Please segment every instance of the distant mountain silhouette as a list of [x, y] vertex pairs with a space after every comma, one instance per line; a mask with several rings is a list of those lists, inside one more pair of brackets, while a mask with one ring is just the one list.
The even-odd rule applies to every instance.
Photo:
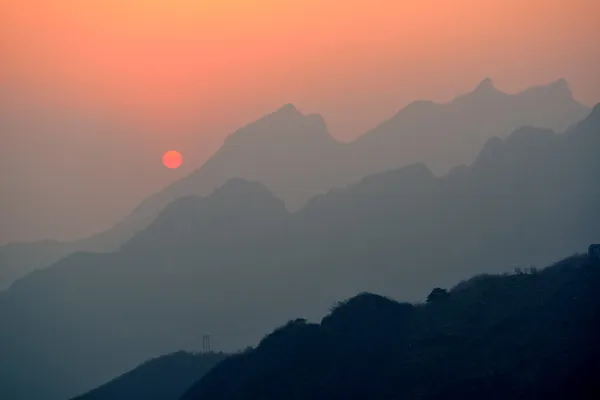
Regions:
[[65, 256], [81, 249], [78, 242], [73, 242], [67, 243], [49, 240], [29, 243], [13, 243], [0, 246], [0, 291], [7, 289], [14, 281], [32, 271], [41, 268], [45, 267], [56, 262]]
[[[504, 138], [514, 130], [524, 126], [532, 126], [561, 132], [587, 115], [589, 110], [574, 100], [568, 84], [563, 78], [545, 86], [533, 87], [516, 94], [506, 94], [495, 88], [491, 79], [486, 78], [470, 93], [458, 97], [446, 104], [422, 101], [412, 103], [390, 119], [356, 140], [350, 146], [357, 159], [370, 164], [370, 168], [363, 164], [358, 169], [369, 173], [379, 172], [412, 163], [422, 162], [438, 175], [442, 175], [458, 165], [471, 163], [485, 142], [492, 137]], [[365, 154], [378, 155], [375, 157], [364, 157]]]
[[192, 246], [231, 246], [235, 245], [244, 246], [258, 239], [262, 240], [260, 231], [256, 227], [261, 227], [266, 232], [272, 232], [270, 225], [283, 223], [288, 216], [284, 203], [273, 195], [264, 185], [235, 178], [227, 182], [207, 197], [187, 196], [177, 199], [167, 207], [147, 229], [141, 232], [121, 248], [122, 252], [155, 251], [155, 245], [160, 243], [162, 250], [172, 246], [175, 251], [190, 242]]
[[180, 400], [277, 399], [502, 399], [594, 399], [600, 397], [600, 387], [597, 382], [600, 324], [600, 261], [587, 256], [573, 256], [543, 270], [507, 275], [483, 275], [462, 283], [439, 298], [430, 298], [427, 305], [400, 303], [374, 294], [364, 293], [338, 305], [317, 325], [302, 319], [291, 321], [264, 338], [257, 348], [223, 361], [191, 387]]
[[0, 294], [0, 314], [4, 336], [0, 344], [0, 377], [0, 398], [23, 399], [62, 399], [84, 392], [128, 370], [152, 356], [184, 349], [198, 350], [203, 332], [211, 331], [219, 350], [233, 351], [257, 342], [265, 332], [290, 315], [303, 315], [310, 319], [321, 318], [333, 302], [360, 292], [374, 292], [410, 300], [423, 298], [432, 286], [445, 286], [479, 272], [502, 272], [517, 265], [546, 265], [564, 255], [586, 250], [587, 244], [600, 242], [600, 156], [600, 107], [596, 106], [590, 116], [562, 136], [539, 128], [521, 128], [505, 139], [490, 139], [471, 167], [457, 168], [444, 178], [437, 178], [427, 167], [419, 164], [365, 178], [359, 183], [315, 197], [301, 210], [290, 214], [265, 185], [235, 178], [207, 197], [186, 196], [172, 203], [145, 229], [114, 253], [75, 253], [50, 267], [33, 273]]
[[263, 183], [292, 210], [298, 210], [313, 196], [354, 183], [367, 176], [415, 163], [425, 163], [436, 175], [443, 175], [451, 168], [461, 164], [470, 164], [486, 141], [495, 136], [502, 138], [521, 126], [533, 126], [561, 132], [587, 115], [590, 110], [574, 100], [566, 81], [562, 79], [548, 85], [531, 88], [516, 94], [506, 94], [496, 89], [490, 79], [485, 79], [470, 93], [458, 97], [445, 105], [421, 100], [410, 104], [388, 120], [350, 144], [339, 143], [330, 136], [323, 118], [318, 115], [303, 115], [293, 105], [289, 104], [230, 135], [216, 154], [199, 169], [142, 202], [129, 216], [109, 230], [93, 237], [69, 243], [37, 243], [19, 246], [19, 254], [15, 257], [13, 246], [0, 247], [0, 264], [4, 270], [0, 275], [0, 290], [32, 270], [49, 265], [75, 251], [113, 251], [151, 223], [164, 208], [175, 199], [189, 195], [206, 196], [232, 178], [240, 178]]
[[199, 379], [218, 363], [224, 359], [227, 355], [214, 353], [202, 354], [193, 354], [182, 352], [178, 352], [150, 360], [121, 376], [83, 395], [77, 397], [72, 400], [177, 400], [193, 383]]

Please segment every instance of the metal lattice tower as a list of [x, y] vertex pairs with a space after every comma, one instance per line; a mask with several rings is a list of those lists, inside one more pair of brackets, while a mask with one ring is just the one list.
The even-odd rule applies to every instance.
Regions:
[[210, 339], [211, 339], [210, 335], [203, 335], [202, 342], [202, 351], [206, 353], [211, 351], [211, 346]]

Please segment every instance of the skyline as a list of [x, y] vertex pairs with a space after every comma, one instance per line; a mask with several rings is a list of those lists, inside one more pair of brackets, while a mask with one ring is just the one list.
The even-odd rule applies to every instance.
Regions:
[[350, 6], [340, 0], [306, 1], [301, 5], [288, 2], [233, 0], [200, 3], [187, 0], [140, 0], [75, 2], [71, 0], [25, 0], [17, 3], [2, 0], [3, 4], [4, 76], [20, 90], [46, 94], [52, 101], [67, 107], [80, 106], [122, 116], [164, 134], [178, 124], [201, 126], [222, 125], [222, 119], [234, 118], [238, 126], [286, 103], [293, 103], [303, 110], [324, 114], [336, 139], [352, 140], [412, 100], [428, 99], [442, 102], [468, 90], [488, 75], [499, 87], [509, 93], [564, 77], [570, 83], [576, 98], [589, 107], [600, 101], [599, 64], [589, 53], [600, 36], [600, 6], [589, 0], [515, 1], [434, 0], [397, 2], [388, 0], [359, 1]]

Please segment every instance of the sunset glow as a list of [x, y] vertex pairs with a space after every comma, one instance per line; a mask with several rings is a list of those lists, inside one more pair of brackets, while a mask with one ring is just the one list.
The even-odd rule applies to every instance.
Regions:
[[0, 0], [0, 400], [150, 400], [278, 400], [289, 397], [319, 400], [352, 398], [433, 400], [472, 397], [484, 399], [537, 398], [582, 400], [598, 390], [600, 314], [600, 105], [600, 0]]
[[[0, 101], [29, 116], [23, 119], [47, 128], [48, 135], [36, 134], [33, 129], [15, 129], [10, 138], [2, 138], [4, 180], [14, 187], [3, 191], [16, 198], [38, 199], [39, 216], [24, 208], [21, 219], [31, 219], [31, 233], [0, 237], [0, 241], [42, 239], [61, 229], [60, 239], [72, 239], [91, 234], [92, 230], [69, 228], [56, 209], [69, 216], [78, 196], [99, 200], [106, 215], [84, 213], [110, 226], [128, 213], [144, 197], [203, 165], [235, 130], [291, 102], [302, 112], [322, 115], [332, 136], [341, 141], [353, 141], [415, 100], [449, 101], [457, 95], [470, 91], [485, 77], [492, 78], [497, 88], [510, 94], [565, 77], [576, 99], [590, 107], [600, 101], [600, 58], [596, 56], [600, 33], [600, 1], [594, 0], [79, 0], [0, 0]], [[65, 199], [56, 193], [51, 214], [60, 221], [42, 228], [42, 213], [47, 209], [50, 196], [38, 192], [37, 182], [61, 181], [60, 186], [77, 187], [79, 191]], [[178, 169], [164, 169], [159, 156], [174, 147], [187, 158]], [[86, 190], [77, 179], [80, 170], [62, 164], [74, 154], [80, 155], [88, 177]], [[108, 201], [101, 196], [119, 179], [119, 199]], [[38, 112], [52, 118], [42, 123], [33, 117]], [[85, 129], [87, 118], [103, 128]], [[54, 124], [65, 116], [69, 130]], [[26, 175], [17, 180], [12, 170]]]
[[[308, 0], [301, 2], [265, 0], [88, 0], [0, 0], [0, 34], [4, 74], [31, 86], [61, 92], [67, 98], [117, 110], [135, 111], [142, 120], [190, 117], [212, 120], [223, 114], [231, 103], [250, 99], [263, 110], [291, 101], [334, 116], [332, 130], [353, 136], [361, 132], [348, 132], [356, 123], [338, 123], [337, 112], [329, 105], [333, 98], [353, 98], [352, 93], [392, 100], [398, 96], [445, 98], [489, 75], [508, 90], [517, 90], [534, 83], [544, 83], [560, 77], [568, 78], [582, 101], [592, 103], [600, 98], [600, 83], [589, 84], [594, 72], [600, 69], [597, 61], [569, 63], [565, 60], [584, 59], [600, 38], [600, 5], [592, 0], [378, 0], [350, 2], [341, 0]], [[448, 75], [458, 73], [457, 87], [433, 92]], [[347, 108], [363, 105], [355, 100], [347, 100], [335, 106]], [[355, 117], [375, 121], [382, 116], [366, 113]]]

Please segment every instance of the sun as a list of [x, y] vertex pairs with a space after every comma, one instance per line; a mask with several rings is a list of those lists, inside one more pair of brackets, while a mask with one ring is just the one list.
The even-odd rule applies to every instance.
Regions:
[[175, 169], [180, 167], [182, 163], [182, 155], [178, 151], [172, 150], [168, 150], [163, 156], [162, 161], [165, 167], [172, 169]]

